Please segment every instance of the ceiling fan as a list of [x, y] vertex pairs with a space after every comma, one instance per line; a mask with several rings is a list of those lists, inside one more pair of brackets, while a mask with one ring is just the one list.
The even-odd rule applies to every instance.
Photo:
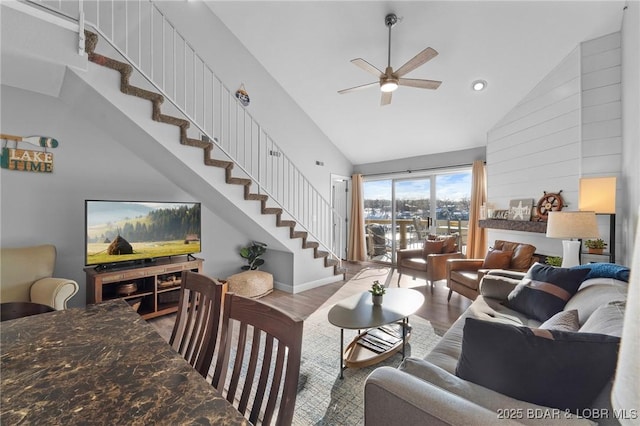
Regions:
[[385, 16], [385, 25], [389, 28], [388, 47], [388, 62], [385, 72], [383, 72], [363, 59], [359, 58], [351, 60], [352, 63], [367, 72], [377, 77], [379, 81], [341, 90], [337, 92], [343, 94], [374, 86], [379, 85], [382, 93], [381, 100], [381, 106], [391, 104], [392, 92], [396, 90], [399, 86], [407, 86], [426, 89], [437, 89], [442, 82], [433, 80], [402, 78], [403, 76], [427, 62], [439, 54], [432, 47], [428, 47], [419, 53], [403, 65], [395, 72], [390, 64], [391, 56], [391, 29], [398, 21], [398, 17], [392, 13]]

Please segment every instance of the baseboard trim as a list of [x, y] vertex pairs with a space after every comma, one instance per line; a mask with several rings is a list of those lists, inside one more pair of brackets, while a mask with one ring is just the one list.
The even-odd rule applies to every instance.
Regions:
[[334, 275], [322, 279], [294, 285], [294, 286], [278, 282], [274, 282], [274, 288], [278, 290], [293, 294], [296, 294], [308, 290], [343, 280], [343, 275]]

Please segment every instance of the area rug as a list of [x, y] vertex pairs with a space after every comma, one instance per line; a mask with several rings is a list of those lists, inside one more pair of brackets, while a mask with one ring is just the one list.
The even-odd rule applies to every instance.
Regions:
[[[403, 358], [400, 352], [380, 363], [366, 368], [344, 370], [344, 379], [339, 379], [340, 329], [331, 325], [327, 319], [329, 306], [314, 313], [304, 321], [304, 329], [302, 349], [302, 360], [298, 392], [293, 424], [301, 426], [306, 425], [364, 425], [364, 403], [363, 392], [365, 379], [373, 371], [381, 366], [397, 367]], [[435, 332], [429, 322], [417, 316], [411, 316], [410, 323], [413, 328], [412, 335], [406, 349], [406, 356], [424, 357], [436, 344], [440, 338]], [[345, 345], [356, 335], [355, 331], [345, 330]]]

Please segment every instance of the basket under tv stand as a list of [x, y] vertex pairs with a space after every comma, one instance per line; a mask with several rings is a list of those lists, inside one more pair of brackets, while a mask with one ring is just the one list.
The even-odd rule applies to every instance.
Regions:
[[101, 268], [89, 267], [85, 268], [87, 286], [86, 303], [91, 304], [114, 299], [124, 299], [136, 309], [143, 318], [148, 319], [176, 312], [179, 299], [180, 280], [182, 271], [188, 270], [196, 272], [201, 272], [203, 260], [192, 256], [175, 256], [177, 257], [157, 258], [152, 262], [118, 268]]

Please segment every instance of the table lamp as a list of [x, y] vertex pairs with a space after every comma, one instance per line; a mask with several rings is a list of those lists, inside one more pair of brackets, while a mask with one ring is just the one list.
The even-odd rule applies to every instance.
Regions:
[[580, 264], [579, 257], [581, 242], [578, 238], [594, 238], [599, 236], [595, 212], [591, 211], [573, 211], [569, 212], [557, 211], [550, 211], [548, 217], [546, 236], [550, 238], [566, 238], [563, 241], [563, 256], [562, 267], [565, 268], [576, 266]]
[[609, 176], [607, 177], [597, 177], [581, 178], [579, 185], [579, 211], [593, 211], [598, 215], [602, 215], [609, 216], [609, 244], [610, 262], [615, 263], [615, 247], [616, 197], [616, 176]]

